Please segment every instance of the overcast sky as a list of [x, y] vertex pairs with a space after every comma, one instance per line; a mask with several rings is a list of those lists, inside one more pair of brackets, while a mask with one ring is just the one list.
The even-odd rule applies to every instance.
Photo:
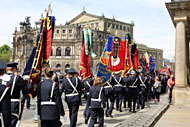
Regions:
[[56, 24], [65, 24], [65, 22], [70, 20], [82, 12], [83, 6], [85, 6], [85, 10], [89, 13], [101, 16], [104, 12], [105, 17], [112, 18], [114, 14], [115, 20], [118, 20], [131, 23], [133, 20], [135, 24], [134, 31], [134, 37], [137, 43], [141, 43], [145, 44], [150, 47], [155, 48], [164, 49], [164, 58], [173, 59], [175, 52], [174, 53], [175, 45], [175, 29], [165, 5], [165, 2], [170, 2], [170, 0], [0, 0], [1, 5], [0, 8], [0, 14], [1, 18], [0, 25], [0, 46], [4, 44], [9, 44], [12, 48], [11, 41], [12, 43], [13, 34], [15, 27], [19, 28], [19, 22], [24, 21], [26, 16], [31, 16], [31, 22], [33, 27], [35, 27], [34, 21], [39, 20], [41, 14], [51, 1], [53, 14], [56, 18]]

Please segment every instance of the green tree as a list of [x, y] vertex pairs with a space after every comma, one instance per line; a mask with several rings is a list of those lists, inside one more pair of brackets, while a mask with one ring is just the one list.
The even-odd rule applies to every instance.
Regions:
[[8, 62], [10, 61], [11, 53], [11, 48], [7, 45], [6, 44], [0, 47], [0, 60], [2, 60], [7, 63]]

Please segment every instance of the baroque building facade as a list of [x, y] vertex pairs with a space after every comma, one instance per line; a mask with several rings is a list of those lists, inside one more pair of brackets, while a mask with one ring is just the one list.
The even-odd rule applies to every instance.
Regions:
[[[108, 30], [109, 29], [111, 33], [110, 35], [113, 36], [116, 34], [123, 39], [127, 30], [130, 33], [133, 40], [133, 30], [134, 24], [133, 22], [129, 23], [122, 22], [117, 20], [113, 17], [113, 19], [106, 18], [104, 15], [100, 16], [90, 14], [83, 10], [83, 12], [78, 15], [64, 25], [60, 24], [55, 26], [54, 37], [52, 42], [51, 57], [50, 63], [53, 68], [59, 68], [62, 72], [69, 68], [75, 68], [79, 72], [79, 67], [80, 59], [82, 48], [82, 32], [83, 28], [87, 26], [92, 29], [93, 45], [93, 52], [98, 56], [94, 59], [90, 58], [90, 64], [91, 68], [95, 73], [96, 67], [99, 62], [100, 57], [104, 47], [106, 38], [107, 38]], [[15, 30], [12, 45], [13, 43], [13, 48], [12, 61], [16, 61], [20, 63], [18, 67], [20, 72], [22, 73], [32, 50], [36, 37], [37, 33], [37, 29], [31, 27], [29, 21], [24, 22], [20, 23], [20, 31]], [[153, 50], [152, 48], [151, 52], [154, 52], [156, 59], [159, 55], [161, 57], [160, 61], [162, 61], [163, 55], [163, 50]], [[139, 48], [140, 54], [146, 50], [151, 49], [145, 46], [140, 46]], [[157, 68], [161, 68], [158, 66], [161, 64], [158, 64]]]

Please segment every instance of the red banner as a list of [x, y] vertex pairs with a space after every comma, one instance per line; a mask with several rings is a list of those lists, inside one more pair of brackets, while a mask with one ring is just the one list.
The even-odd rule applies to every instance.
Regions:
[[113, 41], [112, 44], [112, 49], [109, 61], [108, 69], [112, 71], [113, 72], [121, 71], [124, 70], [125, 66], [125, 60], [126, 48], [126, 44], [125, 40], [123, 43], [120, 39], [118, 40], [115, 40], [116, 39], [117, 39], [115, 36], [114, 40], [114, 43]]
[[140, 63], [138, 53], [138, 48], [136, 48], [133, 61], [133, 67], [137, 72], [139, 65], [140, 67]]
[[129, 43], [127, 46], [127, 49], [125, 57], [125, 69], [122, 74], [123, 77], [127, 75], [133, 67], [131, 59], [130, 51], [129, 47]]
[[87, 56], [85, 53], [85, 44], [83, 44], [83, 47], [81, 55], [81, 59], [79, 67], [80, 69], [80, 73], [82, 77], [82, 81], [83, 80], [91, 76], [90, 68], [89, 59], [89, 53]]

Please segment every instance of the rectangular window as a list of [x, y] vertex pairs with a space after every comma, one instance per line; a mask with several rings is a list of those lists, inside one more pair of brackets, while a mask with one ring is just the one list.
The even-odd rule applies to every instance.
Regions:
[[122, 24], [120, 27], [120, 30], [122, 30]]
[[59, 33], [59, 30], [57, 30], [57, 33]]
[[65, 33], [65, 29], [63, 29], [63, 33]]
[[108, 23], [108, 27], [112, 26], [111, 25], [111, 23]]
[[123, 30], [126, 30], [126, 27], [124, 25]]
[[72, 33], [72, 30], [70, 28], [69, 33]]
[[112, 24], [112, 28], [115, 29], [115, 24]]
[[116, 25], [116, 29], [118, 29], [118, 25]]

